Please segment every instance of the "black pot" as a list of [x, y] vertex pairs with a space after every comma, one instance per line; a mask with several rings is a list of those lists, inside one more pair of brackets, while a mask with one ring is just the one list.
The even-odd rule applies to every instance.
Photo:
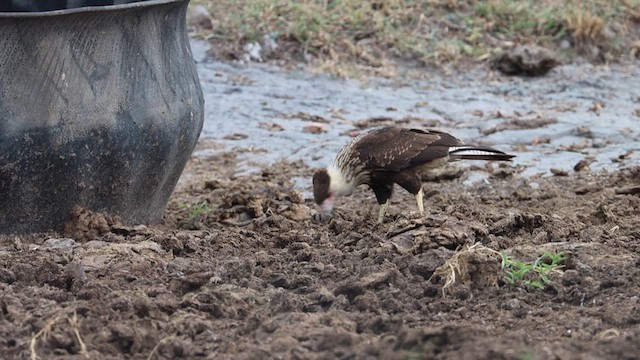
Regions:
[[122, 5], [111, 5], [114, 1], [69, 1], [14, 0], [0, 2], [0, 47], [0, 233], [33, 232], [61, 229], [74, 205], [119, 216], [127, 223], [151, 223], [160, 221], [169, 198], [199, 136], [203, 121], [203, 96], [186, 32], [186, 13], [189, 0], [137, 1]]

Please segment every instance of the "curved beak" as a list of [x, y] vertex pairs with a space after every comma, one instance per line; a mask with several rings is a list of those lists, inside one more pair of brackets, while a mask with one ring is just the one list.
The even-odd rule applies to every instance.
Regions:
[[334, 197], [335, 196], [331, 195], [321, 203], [320, 207], [322, 211], [323, 215], [327, 216], [331, 214], [333, 209], [334, 203]]

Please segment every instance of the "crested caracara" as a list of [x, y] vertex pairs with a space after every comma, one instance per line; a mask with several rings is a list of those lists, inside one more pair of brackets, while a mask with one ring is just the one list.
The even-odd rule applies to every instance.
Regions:
[[462, 141], [447, 133], [433, 130], [412, 129], [396, 127], [384, 127], [371, 130], [356, 137], [338, 152], [334, 161], [328, 168], [317, 170], [313, 177], [313, 189], [315, 201], [327, 215], [331, 212], [336, 198], [350, 193], [359, 185], [366, 184], [372, 189], [380, 206], [378, 224], [383, 221], [393, 190], [393, 185], [397, 184], [415, 196], [419, 211], [423, 214], [423, 193], [420, 173], [444, 165], [450, 161], [466, 159], [477, 160], [494, 160], [503, 161], [512, 159], [514, 156], [489, 147], [464, 145]]

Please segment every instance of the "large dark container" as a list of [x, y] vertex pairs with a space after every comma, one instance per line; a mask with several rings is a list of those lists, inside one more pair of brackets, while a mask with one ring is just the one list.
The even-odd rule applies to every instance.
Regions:
[[189, 0], [132, 1], [128, 4], [113, 5], [115, 1], [83, 0], [15, 0], [0, 2], [0, 233], [31, 232], [60, 229], [75, 204], [97, 211], [118, 215], [127, 223], [152, 223], [160, 220], [170, 196], [199, 136], [203, 121], [203, 98], [186, 31], [186, 11]]

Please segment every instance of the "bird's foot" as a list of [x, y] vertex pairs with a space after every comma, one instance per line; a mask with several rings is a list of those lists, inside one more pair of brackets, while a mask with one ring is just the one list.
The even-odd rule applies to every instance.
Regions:
[[329, 222], [333, 215], [320, 212], [313, 215], [313, 218], [316, 222], [325, 223]]
[[387, 210], [389, 205], [388, 201], [380, 205], [379, 213], [378, 217], [377, 222], [378, 225], [383, 223], [385, 216]]

